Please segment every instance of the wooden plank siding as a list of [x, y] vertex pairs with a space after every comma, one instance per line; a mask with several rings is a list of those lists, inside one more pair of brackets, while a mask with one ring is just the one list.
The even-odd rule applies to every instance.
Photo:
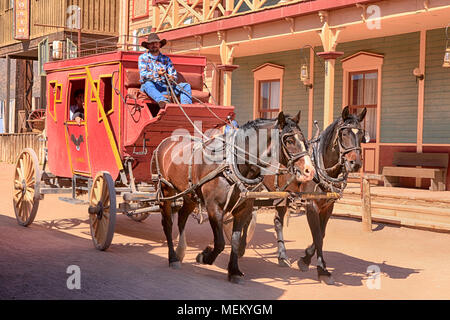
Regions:
[[107, 34], [117, 34], [119, 29], [119, 23], [120, 5], [119, 0], [112, 1], [108, 0], [66, 0], [66, 4], [67, 8], [72, 5], [79, 6], [82, 10], [82, 26], [83, 32], [93, 32], [91, 33], [103, 32]]
[[243, 57], [234, 59], [233, 64], [239, 65], [239, 68], [234, 71], [232, 77], [232, 105], [235, 106], [236, 119], [241, 125], [253, 118], [253, 100], [254, 82], [252, 70], [266, 63], [270, 63], [283, 66], [284, 68], [284, 76], [283, 80], [284, 84], [282, 102], [282, 111], [293, 116], [300, 110], [302, 113], [300, 126], [305, 134], [307, 133], [308, 107], [308, 92], [301, 82], [299, 77], [300, 71], [300, 67], [304, 57], [309, 58], [309, 49], [302, 50], [294, 50], [277, 53], [265, 54], [248, 57]]
[[35, 151], [39, 161], [39, 163], [43, 163], [45, 156], [45, 142], [42, 138], [42, 135], [35, 133], [18, 133], [14, 134], [0, 134], [0, 162], [15, 163], [17, 158], [24, 148], [31, 148]]
[[[82, 10], [82, 33], [88, 33], [114, 36], [118, 34], [119, 26], [119, 20], [120, 0], [31, 0], [30, 34], [30, 38], [34, 39], [60, 31], [63, 31], [63, 27], [67, 27], [67, 20], [72, 12], [68, 12], [68, 8], [73, 5], [80, 6]], [[4, 9], [0, 11], [0, 47], [21, 42], [13, 39], [13, 9], [6, 10]], [[36, 23], [41, 24], [60, 26], [60, 28], [35, 26]]]
[[5, 9], [0, 11], [0, 45], [3, 44], [7, 44], [13, 42], [13, 10], [9, 8], [6, 12]]
[[[325, 64], [324, 60], [320, 58], [315, 55], [314, 66], [314, 84], [313, 82], [314, 90], [313, 117], [312, 116], [313, 121], [317, 119], [320, 130], [323, 130], [324, 118], [324, 100], [325, 78]], [[314, 49], [316, 53], [323, 51], [323, 47], [315, 47]], [[313, 136], [316, 131], [313, 126]], [[336, 95], [336, 89], [335, 92]]]
[[445, 47], [445, 29], [436, 29], [427, 31], [425, 85], [424, 124], [423, 139], [423, 143], [428, 144], [450, 144], [450, 69], [442, 67]]
[[[418, 85], [412, 73], [413, 69], [419, 66], [419, 56], [420, 34], [416, 32], [401, 35], [364, 40], [338, 44], [337, 51], [344, 51], [344, 58], [360, 51], [365, 51], [372, 52], [384, 55], [384, 59], [382, 71], [381, 129], [380, 143], [415, 143], [417, 136], [417, 113]], [[336, 65], [335, 92], [335, 118], [339, 113], [339, 108], [342, 104], [342, 65], [339, 59]]]

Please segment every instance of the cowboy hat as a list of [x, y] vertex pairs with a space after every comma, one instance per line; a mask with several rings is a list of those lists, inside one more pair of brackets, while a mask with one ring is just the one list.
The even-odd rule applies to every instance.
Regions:
[[166, 39], [162, 39], [162, 41], [156, 33], [150, 33], [148, 36], [148, 37], [147, 41], [143, 41], [141, 44], [143, 47], [148, 48], [147, 45], [153, 42], [158, 42], [160, 43], [160, 47], [163, 47], [167, 42], [167, 40]]

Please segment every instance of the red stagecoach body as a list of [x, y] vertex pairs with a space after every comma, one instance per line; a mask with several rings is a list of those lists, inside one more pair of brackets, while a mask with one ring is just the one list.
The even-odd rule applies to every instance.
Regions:
[[[98, 171], [108, 171], [115, 180], [124, 167], [125, 159], [133, 158], [133, 174], [136, 182], [149, 182], [151, 178], [150, 163], [153, 151], [164, 138], [168, 137], [177, 129], [184, 128], [194, 135], [194, 129], [177, 104], [169, 103], [163, 110], [152, 100], [140, 91], [138, 63], [140, 52], [119, 51], [74, 59], [46, 63], [44, 67], [47, 74], [47, 107], [46, 128], [48, 140], [48, 163], [50, 171], [56, 176], [72, 178], [75, 174], [94, 178]], [[209, 94], [203, 91], [203, 72], [206, 65], [206, 58], [201, 56], [170, 55], [177, 72], [192, 86], [193, 96], [205, 102], [209, 98]], [[183, 105], [186, 112], [193, 121], [201, 121], [203, 131], [225, 124], [211, 114], [203, 104], [195, 103], [190, 105]], [[70, 119], [69, 112], [70, 105], [75, 104], [74, 92], [83, 88], [85, 97], [85, 120], [79, 125]], [[230, 106], [208, 105], [223, 121], [235, 109]]]

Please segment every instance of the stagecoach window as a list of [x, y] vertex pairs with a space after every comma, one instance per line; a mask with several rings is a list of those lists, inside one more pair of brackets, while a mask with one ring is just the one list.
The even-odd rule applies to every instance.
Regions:
[[280, 80], [275, 80], [273, 81], [260, 81], [259, 109], [259, 113], [261, 118], [275, 118], [279, 112], [280, 106]]
[[369, 133], [371, 138], [370, 142], [376, 142], [376, 127], [378, 95], [378, 73], [375, 71], [363, 71], [365, 72], [350, 73], [350, 88], [349, 96], [350, 106], [353, 113], [360, 113], [365, 108], [367, 108], [367, 113], [363, 125], [365, 130]]
[[102, 104], [104, 108], [105, 114], [108, 114], [112, 112], [113, 108], [113, 90], [111, 80], [112, 79], [109, 75], [108, 77], [101, 77], [100, 80], [99, 96]]
[[47, 100], [48, 98], [48, 112], [52, 115], [54, 115], [55, 114], [56, 90], [57, 87], [55, 82], [49, 82]]

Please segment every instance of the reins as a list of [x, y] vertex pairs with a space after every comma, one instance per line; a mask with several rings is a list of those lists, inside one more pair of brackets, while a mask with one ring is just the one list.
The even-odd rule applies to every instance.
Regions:
[[[227, 206], [232, 192], [237, 185], [241, 191], [248, 191], [248, 187], [259, 187], [264, 177], [260, 174], [255, 178], [248, 178], [243, 176], [238, 169], [237, 157], [247, 161], [245, 156], [254, 157], [261, 164], [250, 164], [262, 169], [269, 167], [275, 168], [278, 175], [281, 170], [279, 164], [276, 166], [253, 155], [236, 145], [237, 134], [237, 130], [232, 131], [230, 139], [230, 144], [221, 136], [208, 137], [200, 130], [190, 118], [186, 112], [175, 94], [169, 78], [164, 74], [166, 80], [173, 99], [195, 130], [205, 141], [197, 140], [200, 144], [193, 147], [193, 152], [189, 166], [189, 187], [185, 190], [175, 195], [167, 197], [162, 196], [161, 182], [174, 189], [176, 189], [170, 182], [163, 178], [160, 169], [158, 158], [158, 151], [163, 142], [172, 137], [168, 137], [162, 141], [154, 151], [152, 156], [151, 165], [155, 162], [158, 177], [157, 188], [157, 201], [164, 201], [174, 200], [190, 193], [195, 193], [196, 189], [221, 174], [233, 184], [227, 197]], [[205, 145], [215, 139], [225, 143], [226, 152], [226, 163], [221, 164], [196, 183], [192, 183], [192, 160], [197, 147], [201, 145], [203, 153], [205, 152]], [[290, 154], [284, 142], [284, 137], [291, 134], [286, 134], [281, 137], [282, 149], [288, 161], [288, 165], [293, 167], [294, 162], [308, 154], [307, 150], [294, 154]], [[227, 124], [229, 123], [224, 121], [205, 104], [201, 101], [194, 97], [200, 104], [204, 106], [218, 119]], [[242, 198], [233, 206], [233, 210], [239, 202], [241, 204]], [[243, 157], [235, 151], [240, 151], [244, 153]], [[180, 89], [185, 93], [188, 93], [182, 88]], [[190, 139], [195, 140], [191, 135]], [[173, 80], [171, 81], [176, 84]]]

